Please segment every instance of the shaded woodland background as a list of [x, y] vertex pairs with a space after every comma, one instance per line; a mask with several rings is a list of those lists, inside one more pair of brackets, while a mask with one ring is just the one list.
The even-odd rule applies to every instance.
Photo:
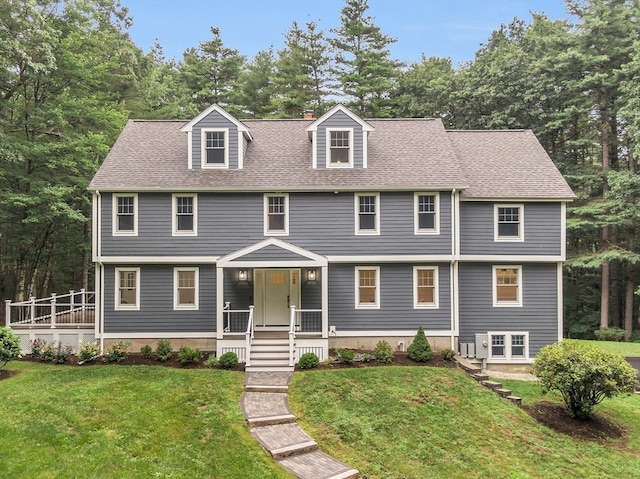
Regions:
[[340, 101], [365, 117], [438, 117], [451, 129], [531, 128], [579, 197], [568, 213], [568, 259], [565, 270], [565, 328], [567, 336], [591, 338], [595, 329], [614, 326], [626, 328], [627, 336], [639, 328], [640, 260], [640, 49], [639, 0], [566, 0], [572, 21], [553, 21], [539, 14], [498, 27], [478, 49], [474, 60], [454, 69], [449, 59], [423, 56], [409, 65], [393, 60], [388, 47], [396, 40], [384, 34], [369, 15], [367, 0], [345, 0], [338, 26], [324, 30], [317, 22], [291, 23], [282, 50], [267, 47], [250, 59], [223, 41], [223, 31], [212, 26], [209, 40], [186, 50], [180, 61], [166, 60], [158, 43], [147, 53], [131, 42], [126, 30], [133, 24], [125, 5], [115, 0], [0, 0], [0, 298], [16, 300], [93, 286], [90, 240], [90, 196], [85, 189], [128, 118], [189, 119], [215, 102], [240, 118], [300, 118], [304, 109], [313, 109], [318, 116]]

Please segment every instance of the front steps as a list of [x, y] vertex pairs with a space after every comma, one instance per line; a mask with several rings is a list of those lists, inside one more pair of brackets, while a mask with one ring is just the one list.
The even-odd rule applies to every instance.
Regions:
[[289, 364], [289, 340], [288, 331], [261, 331], [255, 330], [250, 352], [249, 363], [245, 370], [249, 372], [264, 371], [278, 371], [285, 372], [294, 370], [293, 366]]

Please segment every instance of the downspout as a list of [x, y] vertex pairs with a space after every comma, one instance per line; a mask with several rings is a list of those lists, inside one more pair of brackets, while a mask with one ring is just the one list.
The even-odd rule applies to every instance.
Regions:
[[450, 276], [450, 285], [451, 293], [450, 297], [451, 323], [451, 327], [450, 348], [455, 351], [455, 336], [456, 328], [457, 306], [457, 290], [458, 286], [457, 269], [457, 244], [456, 240], [457, 232], [456, 197], [457, 189], [453, 187], [451, 195], [451, 253]]
[[95, 217], [97, 234], [96, 243], [96, 261], [99, 274], [96, 277], [96, 282], [100, 282], [96, 285], [96, 289], [95, 293], [97, 297], [96, 308], [99, 336], [100, 334], [100, 355], [104, 355], [104, 270], [104, 266], [101, 260], [102, 256], [101, 249], [102, 227], [101, 229], [102, 198], [99, 190], [96, 190], [97, 201], [97, 205]]

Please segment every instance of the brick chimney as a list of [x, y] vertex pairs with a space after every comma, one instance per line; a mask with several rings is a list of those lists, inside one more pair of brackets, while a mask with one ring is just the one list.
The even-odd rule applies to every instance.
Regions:
[[304, 110], [303, 114], [303, 118], [306, 120], [310, 120], [315, 119], [314, 112], [314, 110], [313, 110], [307, 109], [309, 110]]

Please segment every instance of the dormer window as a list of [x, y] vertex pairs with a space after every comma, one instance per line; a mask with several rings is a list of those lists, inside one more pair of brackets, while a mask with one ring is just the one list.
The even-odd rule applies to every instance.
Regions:
[[229, 152], [228, 149], [228, 129], [202, 129], [202, 147], [203, 168], [228, 168], [228, 163]]
[[327, 153], [328, 167], [353, 167], [353, 129], [327, 129], [328, 143]]

